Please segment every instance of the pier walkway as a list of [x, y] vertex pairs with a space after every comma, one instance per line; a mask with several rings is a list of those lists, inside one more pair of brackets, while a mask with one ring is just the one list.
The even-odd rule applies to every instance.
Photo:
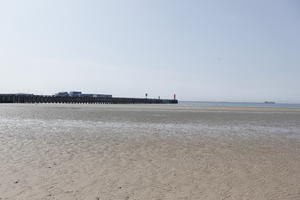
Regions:
[[0, 94], [0, 103], [55, 103], [78, 104], [178, 104], [178, 100], [167, 99], [135, 98], [126, 98], [114, 97], [110, 98], [96, 97], [72, 97], [67, 96], [65, 97], [61, 96], [57, 96], [35, 95], [29, 95], [7, 94]]

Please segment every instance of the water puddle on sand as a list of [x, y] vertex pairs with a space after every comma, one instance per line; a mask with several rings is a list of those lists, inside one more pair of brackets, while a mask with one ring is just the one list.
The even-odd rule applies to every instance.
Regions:
[[218, 123], [213, 124], [201, 122], [197, 123], [162, 123], [128, 122], [111, 122], [74, 120], [51, 120], [31, 119], [9, 118], [0, 118], [0, 133], [8, 133], [14, 135], [23, 134], [21, 135], [34, 134], [38, 134], [42, 135], [47, 134], [80, 132], [85, 133], [96, 133], [100, 130], [109, 130], [109, 132], [118, 134], [131, 133], [149, 134], [158, 133], [168, 136], [176, 136], [199, 135], [214, 137], [230, 136], [253, 137], [260, 137], [267, 136], [300, 139], [300, 127], [293, 124], [282, 123], [280, 124], [276, 123], [268, 125], [255, 124], [251, 123], [226, 123], [222, 124]]

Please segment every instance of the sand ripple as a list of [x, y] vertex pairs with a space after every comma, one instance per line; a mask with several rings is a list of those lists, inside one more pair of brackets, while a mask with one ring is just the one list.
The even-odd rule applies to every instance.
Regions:
[[38, 107], [24, 106], [26, 107], [4, 107], [0, 116], [0, 200], [28, 199], [32, 200], [71, 199], [108, 199], [156, 199], [189, 199], [193, 200], [204, 199], [300, 199], [300, 113], [296, 112], [277, 111], [273, 113], [259, 112], [251, 113], [246, 109], [242, 112], [231, 111], [221, 112], [194, 110], [190, 113], [188, 109], [172, 107], [146, 109], [139, 107], [123, 107], [103, 106], [97, 107], [54, 108], [50, 106]]

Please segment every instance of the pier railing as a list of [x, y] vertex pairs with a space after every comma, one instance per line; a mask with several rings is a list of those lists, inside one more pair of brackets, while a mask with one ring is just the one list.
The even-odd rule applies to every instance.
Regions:
[[177, 100], [167, 99], [162, 99], [130, 98], [126, 98], [114, 97], [110, 98], [98, 97], [78, 97], [62, 96], [58, 96], [36, 95], [28, 95], [8, 94], [0, 94], [0, 103], [55, 103], [78, 104], [131, 104], [177, 104], [178, 102]]

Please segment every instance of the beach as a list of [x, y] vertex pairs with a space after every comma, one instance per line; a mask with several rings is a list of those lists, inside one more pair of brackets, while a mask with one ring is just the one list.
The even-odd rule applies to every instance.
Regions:
[[175, 105], [90, 105], [40, 104], [0, 104], [0, 200], [53, 200], [57, 199], [72, 200], [178, 200], [194, 200], [249, 199], [265, 200], [300, 199], [300, 108], [244, 107], [202, 107]]

